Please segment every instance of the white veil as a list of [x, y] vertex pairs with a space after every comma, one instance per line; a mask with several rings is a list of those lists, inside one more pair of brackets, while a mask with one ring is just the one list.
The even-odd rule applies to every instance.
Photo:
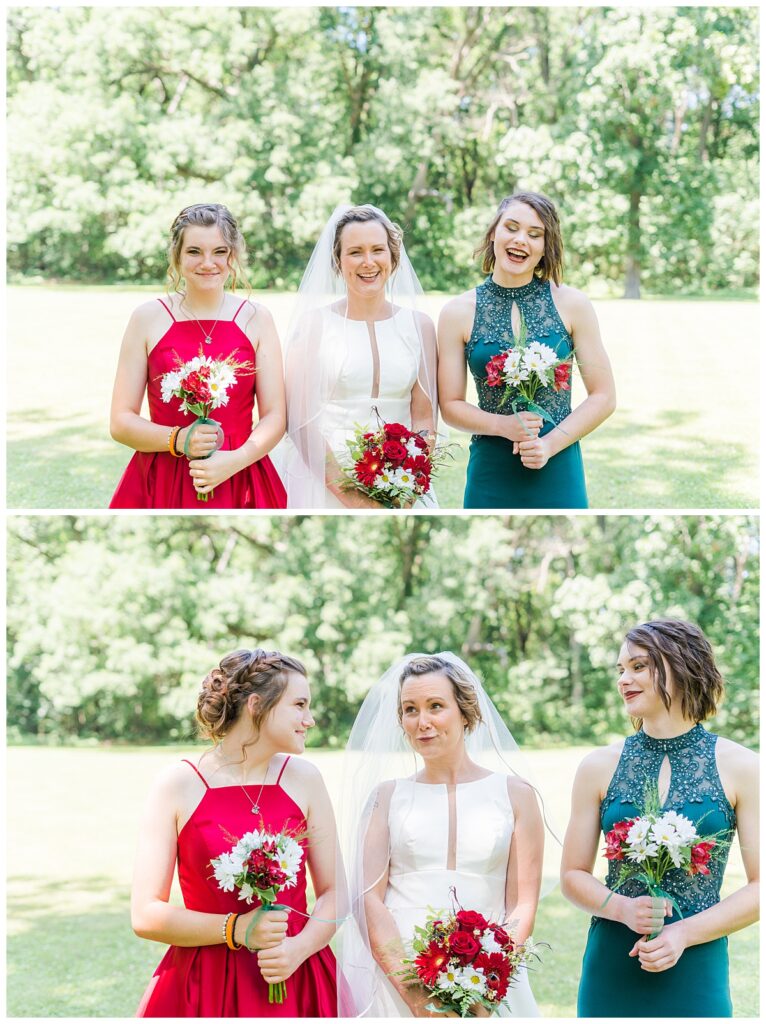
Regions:
[[[342, 303], [344, 345], [348, 346], [346, 288], [343, 276], [335, 271], [332, 252], [336, 227], [340, 218], [354, 207], [345, 204], [337, 207], [323, 229], [303, 276], [285, 344], [285, 374], [287, 409], [287, 438], [279, 455], [280, 472], [287, 491], [288, 508], [311, 509], [326, 507], [326, 469], [327, 447], [322, 431], [322, 415], [325, 404], [331, 399], [348, 350], [339, 359], [327, 357], [323, 350], [326, 323], [332, 304]], [[386, 296], [396, 313], [393, 321], [395, 328], [417, 359], [419, 385], [431, 403], [434, 431], [437, 425], [436, 367], [437, 363], [435, 330], [419, 309], [422, 289], [402, 243], [399, 265], [386, 283]], [[363, 209], [372, 211], [388, 226], [392, 222], [379, 208], [367, 205]]]
[[398, 660], [369, 691], [353, 725], [345, 752], [338, 825], [347, 876], [338, 882], [348, 884], [348, 899], [344, 901], [348, 916], [338, 935], [337, 957], [340, 983], [351, 988], [357, 1016], [369, 1016], [381, 975], [371, 952], [366, 922], [364, 896], [388, 868], [388, 851], [380, 850], [380, 873], [374, 878], [363, 862], [365, 837], [375, 809], [381, 782], [412, 776], [419, 770], [419, 760], [406, 739], [398, 719], [399, 681], [406, 665], [414, 659], [439, 658], [454, 665], [473, 686], [478, 698], [482, 721], [465, 738], [466, 750], [471, 760], [490, 771], [522, 777], [535, 791], [546, 828], [546, 846], [552, 848], [543, 883], [544, 892], [550, 891], [558, 881], [558, 864], [561, 840], [550, 821], [540, 789], [534, 780], [512, 735], [480, 681], [463, 660], [450, 651], [433, 655], [412, 653]]

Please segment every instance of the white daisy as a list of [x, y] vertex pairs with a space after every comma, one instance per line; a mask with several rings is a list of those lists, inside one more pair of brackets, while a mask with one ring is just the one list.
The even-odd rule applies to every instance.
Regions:
[[483, 995], [486, 991], [486, 980], [483, 969], [473, 967], [469, 965], [461, 970], [458, 975], [458, 983], [465, 991], [474, 992]]
[[659, 848], [656, 844], [649, 842], [645, 839], [641, 839], [632, 844], [630, 849], [627, 855], [629, 860], [640, 863], [647, 859], [647, 857], [653, 856], [657, 853]]
[[487, 931], [481, 936], [480, 943], [482, 950], [487, 953], [502, 953], [502, 947], [491, 931]]
[[652, 824], [647, 818], [639, 818], [633, 824], [627, 834], [627, 841], [629, 845], [645, 839], [648, 834]]
[[698, 835], [694, 824], [686, 817], [673, 811], [666, 811], [657, 820], [656, 825], [665, 824], [672, 826], [676, 831], [682, 843], [687, 844], [698, 839]]

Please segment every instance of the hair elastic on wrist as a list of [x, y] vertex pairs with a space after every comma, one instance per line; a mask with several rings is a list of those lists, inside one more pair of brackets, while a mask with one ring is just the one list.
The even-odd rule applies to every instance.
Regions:
[[171, 455], [176, 458], [182, 457], [182, 453], [179, 453], [176, 447], [176, 442], [181, 429], [181, 426], [174, 426], [171, 430], [168, 439], [168, 449]]

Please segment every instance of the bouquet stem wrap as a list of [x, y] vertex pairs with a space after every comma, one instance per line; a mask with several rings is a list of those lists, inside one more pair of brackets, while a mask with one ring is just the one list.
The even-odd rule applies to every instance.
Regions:
[[[250, 933], [257, 923], [262, 913], [274, 910], [283, 910], [288, 911], [292, 908], [276, 903], [270, 903], [264, 900], [261, 906], [254, 916], [246, 931], [245, 939], [245, 943], [248, 948], [251, 948], [249, 943]], [[285, 1001], [286, 995], [286, 982], [282, 981], [275, 984], [270, 983], [268, 1000], [270, 1005], [276, 1004], [280, 1005]]]

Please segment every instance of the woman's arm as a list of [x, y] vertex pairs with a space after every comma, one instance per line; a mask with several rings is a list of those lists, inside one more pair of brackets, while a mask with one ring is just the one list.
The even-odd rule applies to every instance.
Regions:
[[550, 458], [592, 431], [613, 413], [616, 406], [615, 387], [610, 363], [601, 339], [598, 321], [592, 305], [585, 295], [574, 289], [566, 289], [566, 314], [571, 324], [570, 332], [572, 336], [577, 363], [588, 395], [558, 426], [541, 437], [521, 440], [517, 449], [524, 465], [533, 469], [542, 468]]
[[431, 394], [436, 395], [438, 382], [437, 378], [438, 370], [436, 331], [430, 318], [424, 315], [418, 315], [418, 322], [422, 348], [417, 380], [412, 388], [410, 411], [413, 432], [427, 431], [430, 435], [435, 431], [434, 410], [431, 399]]
[[505, 900], [506, 916], [513, 931], [515, 941], [520, 943], [526, 940], [533, 932], [541, 885], [544, 849], [544, 827], [534, 790], [526, 783], [508, 776], [508, 790], [514, 814], [514, 828], [508, 862]]
[[[191, 769], [175, 766], [159, 779], [150, 793], [140, 827], [131, 898], [131, 923], [134, 931], [139, 937], [183, 947], [211, 945], [225, 942], [222, 931], [226, 915], [204, 913], [170, 905], [169, 898], [177, 855], [177, 810], [183, 790], [180, 773]], [[255, 945], [264, 945], [279, 941], [287, 928], [287, 913], [275, 912], [262, 917], [251, 938]], [[240, 917], [236, 923], [235, 939], [243, 942], [245, 931], [254, 911]]]
[[245, 325], [245, 332], [253, 343], [256, 357], [255, 389], [258, 411], [258, 421], [247, 440], [237, 449], [216, 451], [208, 458], [190, 460], [189, 467], [196, 489], [199, 494], [208, 493], [225, 480], [261, 459], [272, 450], [285, 432], [286, 410], [281, 348], [272, 314], [260, 303]]
[[500, 436], [512, 441], [520, 441], [538, 433], [543, 423], [538, 416], [525, 412], [514, 414], [502, 415], [486, 412], [466, 401], [467, 374], [465, 348], [471, 330], [475, 305], [475, 293], [467, 293], [448, 302], [440, 314], [438, 330], [438, 348], [439, 352], [438, 379], [439, 404], [443, 418], [450, 425], [471, 433], [494, 436]]
[[732, 743], [725, 759], [725, 772], [737, 797], [734, 802], [737, 818], [737, 829], [747, 881], [745, 885], [710, 908], [666, 926], [655, 940], [639, 939], [629, 954], [638, 957], [643, 969], [652, 972], [660, 972], [674, 966], [686, 948], [725, 936], [756, 922], [759, 917], [759, 771], [757, 754]]
[[[123, 338], [113, 390], [110, 417], [110, 432], [113, 439], [137, 451], [146, 453], [167, 451], [170, 431], [167, 426], [153, 423], [140, 415], [141, 408], [148, 378], [148, 347], [150, 338], [160, 339], [162, 319], [168, 315], [156, 301], [141, 304], [132, 314]], [[213, 451], [217, 443], [217, 428], [203, 425], [195, 431], [189, 444], [190, 455], [200, 458]], [[179, 451], [183, 449], [189, 427], [183, 427], [176, 439], [176, 446]]]
[[337, 928], [336, 869], [340, 857], [333, 808], [321, 775], [315, 767], [307, 762], [296, 762], [294, 757], [285, 773], [285, 788], [289, 793], [293, 785], [305, 801], [308, 833], [306, 848], [307, 867], [310, 873], [316, 899], [312, 914], [301, 931], [293, 936], [287, 936], [277, 945], [258, 953], [258, 963], [265, 981], [275, 984], [288, 979], [307, 958], [328, 945]]
[[595, 863], [601, 831], [600, 820], [600, 805], [603, 793], [616, 767], [619, 751], [611, 747], [593, 752], [585, 758], [579, 768], [574, 781], [570, 819], [564, 842], [561, 869], [561, 889], [564, 896], [579, 908], [597, 917], [622, 923], [639, 934], [648, 934], [662, 926], [665, 917], [672, 913], [667, 904], [663, 910], [655, 908], [652, 898], [648, 896], [633, 898], [614, 893], [592, 875]]

